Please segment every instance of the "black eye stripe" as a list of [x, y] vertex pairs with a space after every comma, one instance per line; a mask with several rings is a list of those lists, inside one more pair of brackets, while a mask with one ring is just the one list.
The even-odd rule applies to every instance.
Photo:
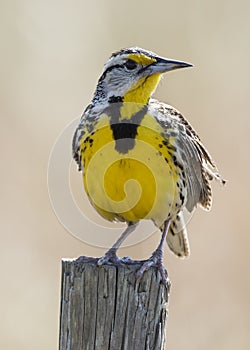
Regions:
[[121, 68], [124, 66], [120, 64], [115, 64], [117, 65], [113, 65], [107, 68], [103, 73], [99, 80], [100, 81], [101, 81], [105, 78], [107, 73], [111, 71], [115, 68]]
[[106, 76], [108, 72], [109, 72], [116, 68], [121, 68], [125, 67], [130, 70], [130, 69], [132, 70], [136, 68], [137, 67], [137, 63], [134, 61], [130, 59], [129, 59], [123, 64], [116, 64], [109, 67], [104, 71], [102, 75], [99, 79], [99, 82], [105, 79]]

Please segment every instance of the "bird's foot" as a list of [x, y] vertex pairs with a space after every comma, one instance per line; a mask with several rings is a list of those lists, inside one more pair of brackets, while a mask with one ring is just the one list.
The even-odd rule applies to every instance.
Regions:
[[117, 257], [116, 253], [117, 252], [112, 249], [111, 249], [105, 253], [105, 255], [100, 258], [96, 258], [84, 256], [80, 256], [80, 257], [76, 259], [76, 263], [92, 263], [96, 264], [100, 266], [107, 264], [114, 264], [118, 265], [133, 264], [135, 263], [135, 261], [129, 257], [125, 257], [121, 258]]
[[82, 263], [96, 263], [98, 260], [98, 258], [89, 257], [85, 256], [81, 256], [77, 258], [76, 261], [77, 264]]
[[116, 249], [110, 248], [102, 257], [98, 259], [97, 264], [97, 265], [101, 266], [107, 264], [115, 264], [117, 265], [121, 263], [121, 259], [116, 255]]
[[111, 248], [100, 258], [98, 259], [97, 264], [97, 265], [101, 266], [107, 264], [123, 265], [128, 264], [132, 264], [135, 262], [130, 257], [126, 257], [120, 258], [116, 255], [116, 250], [112, 248]]
[[130, 265], [128, 264], [133, 264], [136, 262], [134, 260], [127, 256], [128, 257], [125, 257], [118, 259], [122, 262], [120, 263], [126, 264]]
[[168, 289], [170, 285], [170, 282], [168, 278], [167, 272], [163, 265], [162, 256], [162, 252], [160, 249], [156, 249], [156, 250], [149, 259], [145, 261], [138, 271], [137, 270], [136, 277], [138, 279], [140, 279], [145, 271], [146, 271], [152, 266], [156, 266], [161, 276], [162, 282]]

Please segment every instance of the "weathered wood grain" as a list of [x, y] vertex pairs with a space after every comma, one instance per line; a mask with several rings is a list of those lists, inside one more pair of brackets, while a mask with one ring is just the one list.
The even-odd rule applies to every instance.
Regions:
[[152, 266], [142, 277], [138, 282], [134, 275], [141, 265], [140, 261], [127, 265], [111, 265], [97, 266], [96, 259], [86, 258], [86, 260], [62, 260], [61, 306], [59, 350], [160, 350], [164, 349], [166, 329], [169, 288], [160, 283], [161, 277], [156, 268]]

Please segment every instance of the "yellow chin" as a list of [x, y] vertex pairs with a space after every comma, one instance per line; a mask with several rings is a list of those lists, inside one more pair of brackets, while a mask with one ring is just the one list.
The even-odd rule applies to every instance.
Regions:
[[155, 73], [155, 74], [148, 76], [142, 78], [138, 81], [136, 83], [130, 90], [130, 91], [125, 94], [123, 102], [134, 102], [138, 103], [145, 104], [147, 103], [150, 97], [155, 90], [161, 78], [162, 73]]

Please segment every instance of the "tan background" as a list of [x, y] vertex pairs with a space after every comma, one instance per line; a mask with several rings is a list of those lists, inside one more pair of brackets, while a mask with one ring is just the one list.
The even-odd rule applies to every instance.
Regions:
[[[250, 349], [250, 307], [249, 248], [250, 244], [249, 223], [249, 137], [250, 127], [249, 104], [250, 9], [249, 1], [137, 1], [70, 1], [2, 0], [0, 12], [1, 78], [1, 115], [0, 141], [1, 161], [1, 287], [0, 348], [14, 350], [57, 349], [60, 284], [60, 258], [65, 257], [76, 257], [82, 254], [100, 256], [104, 250], [86, 245], [68, 234], [55, 217], [49, 202], [46, 180], [48, 159], [53, 143], [68, 123], [81, 114], [83, 109], [89, 102], [102, 67], [111, 52], [122, 47], [138, 45], [168, 57], [191, 61], [196, 68], [169, 74], [160, 85], [156, 96], [180, 109], [197, 130], [216, 161], [223, 175], [229, 180], [226, 189], [214, 184], [214, 209], [208, 214], [199, 209], [189, 226], [192, 253], [189, 261], [180, 261], [166, 250], [165, 262], [172, 282], [168, 328], [168, 349], [228, 349]], [[155, 246], [158, 238], [155, 234], [150, 239], [128, 250], [123, 249], [122, 254], [140, 258], [147, 257]]]

